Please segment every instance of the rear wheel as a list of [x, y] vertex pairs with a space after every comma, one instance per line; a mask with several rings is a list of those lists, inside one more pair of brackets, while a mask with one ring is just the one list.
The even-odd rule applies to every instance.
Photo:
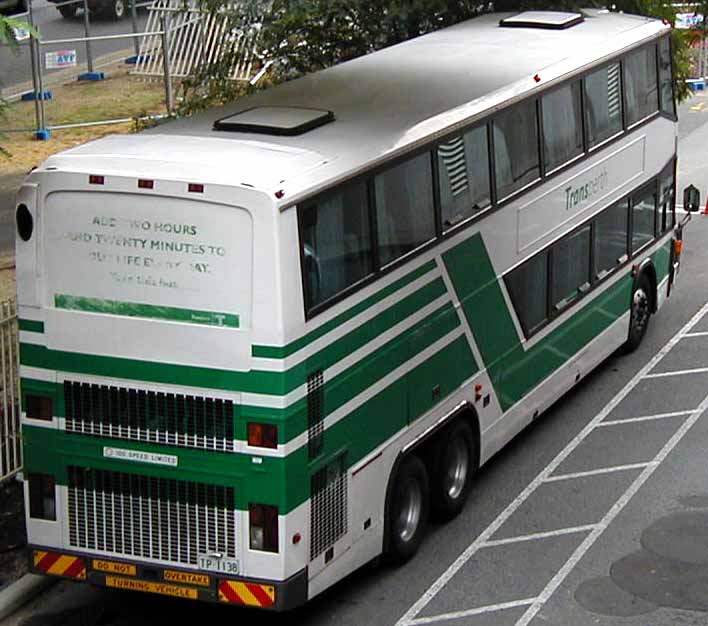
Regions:
[[431, 504], [434, 516], [440, 521], [447, 521], [458, 515], [464, 507], [469, 494], [472, 478], [476, 468], [476, 458], [473, 432], [468, 422], [463, 419], [458, 419], [441, 433], [433, 449], [431, 477]]
[[628, 338], [625, 346], [626, 352], [631, 352], [637, 349], [641, 343], [647, 331], [650, 322], [652, 297], [651, 292], [652, 287], [649, 279], [646, 274], [642, 274], [639, 279], [633, 292], [630, 311], [630, 324]]
[[418, 549], [424, 536], [429, 514], [429, 483], [426, 468], [422, 461], [415, 455], [409, 455], [402, 460], [394, 476], [386, 512], [387, 542], [387, 559], [396, 564], [404, 563], [414, 556]]
[[68, 4], [70, 5], [65, 5], [57, 7], [62, 17], [66, 19], [70, 19], [75, 17], [77, 13], [78, 8], [77, 4]]
[[125, 17], [128, 4], [128, 0], [103, 0], [99, 5], [99, 13], [102, 17], [116, 21]]

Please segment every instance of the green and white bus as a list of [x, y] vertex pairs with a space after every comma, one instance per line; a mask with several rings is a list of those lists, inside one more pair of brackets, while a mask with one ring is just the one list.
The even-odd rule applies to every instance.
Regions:
[[594, 9], [580, 14], [533, 12], [516, 15], [487, 15], [272, 88], [229, 105], [134, 135], [108, 137], [53, 156], [28, 176], [17, 200], [17, 259], [27, 519], [34, 571], [119, 588], [283, 610], [302, 604], [380, 554], [401, 563], [415, 554], [430, 516], [447, 520], [461, 511], [476, 470], [614, 350], [640, 344], [650, 319], [672, 291], [680, 256], [681, 229], [675, 218], [676, 110], [672, 82], [670, 28], [658, 21]]

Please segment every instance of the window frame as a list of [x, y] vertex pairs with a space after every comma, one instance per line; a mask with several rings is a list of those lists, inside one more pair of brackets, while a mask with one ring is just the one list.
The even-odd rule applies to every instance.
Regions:
[[[619, 140], [659, 117], [677, 121], [677, 115], [671, 115], [661, 109], [659, 57], [659, 42], [665, 38], [669, 40], [669, 50], [674, 51], [670, 33], [662, 33], [593, 67], [508, 104], [491, 114], [460, 125], [425, 144], [386, 162], [380, 163], [353, 177], [316, 193], [296, 205], [300, 268], [304, 313], [306, 322], [360, 290], [449, 238], [455, 236], [481, 219], [501, 209], [524, 193], [566, 170], [591, 157], [598, 151]], [[361, 180], [366, 185], [373, 269], [370, 274], [314, 307], [307, 307], [310, 300], [306, 281], [303, 239], [302, 210], [345, 185], [354, 184]], [[433, 238], [384, 266], [380, 263], [374, 179], [377, 175], [407, 160], [415, 158], [427, 152], [431, 161], [431, 168], [435, 233]], [[439, 146], [482, 126], [486, 127], [488, 157], [487, 162], [490, 190], [490, 205], [444, 231], [442, 223], [437, 151]], [[511, 107], [534, 99], [538, 131], [539, 177], [503, 198], [498, 197], [497, 188], [493, 125], [498, 116]], [[543, 95], [575, 81], [580, 81], [583, 151], [571, 160], [548, 171], [545, 166], [542, 101]], [[589, 146], [585, 91], [586, 77], [613, 63], [619, 63], [622, 116], [622, 129], [593, 147]], [[629, 128], [626, 123], [624, 72], [624, 58], [645, 46], [653, 46], [655, 50], [658, 109]], [[656, 176], [654, 182], [656, 188], [655, 229], [659, 210], [659, 182]], [[671, 63], [673, 101], [675, 101], [674, 67]], [[591, 229], [591, 255], [593, 254], [595, 230], [594, 225]], [[643, 250], [633, 251], [628, 240], [629, 259]], [[675, 215], [675, 194], [676, 178], [674, 169], [674, 228], [676, 224]], [[630, 198], [630, 221], [631, 217], [631, 193], [621, 199]], [[597, 283], [593, 280], [588, 291], [592, 291]], [[628, 229], [628, 238], [632, 235], [631, 220]], [[668, 233], [670, 228], [664, 234], [654, 237], [654, 241]], [[573, 299], [571, 306], [583, 298]], [[675, 152], [670, 161], [676, 162]], [[546, 321], [551, 324], [555, 315]]]
[[[621, 69], [622, 75], [622, 90], [623, 106], [624, 130], [629, 132], [647, 119], [654, 117], [657, 113], [661, 111], [661, 88], [659, 62], [659, 39], [639, 47], [629, 52], [622, 57]], [[629, 125], [626, 120], [628, 110], [626, 85], [627, 77], [627, 60], [629, 56], [643, 51], [653, 46], [654, 50], [655, 75], [654, 77], [656, 89], [656, 109], [647, 115], [638, 119]], [[673, 79], [672, 81], [672, 90], [673, 88]]]

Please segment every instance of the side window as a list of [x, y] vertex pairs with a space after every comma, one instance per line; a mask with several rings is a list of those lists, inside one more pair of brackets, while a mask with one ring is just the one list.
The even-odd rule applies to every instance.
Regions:
[[672, 162], [661, 174], [659, 180], [659, 214], [657, 217], [657, 235], [661, 235], [675, 226], [675, 197], [674, 172], [675, 164]]
[[645, 118], [658, 110], [659, 105], [657, 79], [656, 54], [656, 47], [651, 44], [628, 55], [623, 63], [624, 71], [624, 86], [626, 119], [627, 125], [631, 125]]
[[372, 273], [373, 269], [372, 247], [366, 186], [364, 181], [347, 186], [318, 200], [313, 204], [303, 206], [299, 211], [302, 246], [303, 271], [307, 310], [311, 310]]
[[622, 130], [622, 110], [620, 68], [619, 63], [613, 63], [598, 70], [589, 75], [585, 79], [586, 122], [589, 148], [595, 146], [616, 134]]
[[580, 82], [578, 81], [559, 88], [543, 96], [542, 101], [542, 110], [544, 145], [544, 158], [546, 171], [552, 170], [580, 155], [583, 151], [582, 121], [581, 112], [581, 91]]
[[539, 155], [539, 142], [536, 100], [520, 103], [501, 112], [493, 122], [493, 133], [497, 194], [498, 199], [503, 199], [524, 186], [540, 178]]
[[603, 211], [597, 218], [595, 222], [594, 262], [593, 274], [596, 278], [601, 279], [622, 263], [627, 260], [629, 201], [624, 200]]
[[447, 230], [491, 206], [489, 171], [488, 139], [486, 126], [480, 126], [439, 146], [437, 151], [441, 208], [443, 230]]
[[506, 277], [506, 285], [525, 334], [528, 336], [547, 320], [547, 303], [548, 251], [545, 251], [529, 260]]
[[590, 224], [555, 244], [552, 250], [552, 262], [551, 275], [552, 279], [551, 292], [551, 303], [556, 311], [560, 311], [581, 293], [590, 288]]
[[660, 105], [662, 111], [672, 116], [676, 115], [675, 99], [674, 99], [671, 48], [669, 37], [665, 37], [659, 41], [658, 47], [659, 69], [660, 93]]
[[389, 169], [375, 178], [376, 213], [380, 262], [382, 266], [391, 262], [412, 251], [435, 237], [435, 215], [433, 195], [431, 153], [425, 153]]
[[656, 193], [653, 186], [635, 195], [632, 201], [632, 253], [636, 253], [641, 248], [653, 240], [655, 231]]

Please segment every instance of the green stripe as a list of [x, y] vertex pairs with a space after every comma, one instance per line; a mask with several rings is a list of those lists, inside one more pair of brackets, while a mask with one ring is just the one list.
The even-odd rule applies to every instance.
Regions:
[[308, 345], [389, 296], [434, 269], [435, 261], [430, 261], [423, 265], [392, 284], [305, 335], [283, 347], [253, 345], [252, 350], [253, 357], [276, 359], [283, 359], [295, 353]]
[[145, 304], [57, 294], [55, 298], [55, 307], [61, 309], [139, 318], [156, 319], [211, 326], [239, 328], [239, 315], [217, 312], [186, 309], [174, 307], [149, 305]]
[[247, 372], [240, 372], [152, 362], [97, 355], [89, 355], [51, 350], [43, 346], [22, 343], [20, 347], [20, 360], [23, 365], [73, 373], [94, 375], [166, 384], [173, 384], [229, 391], [258, 393], [272, 395], [285, 395], [306, 383], [308, 375], [317, 368], [326, 369], [367, 344], [383, 333], [446, 293], [442, 278], [437, 278], [302, 362], [294, 366], [284, 373], [254, 370]]
[[[308, 499], [312, 469], [307, 458], [307, 444], [285, 458], [262, 457], [259, 465], [252, 462], [253, 454], [220, 454], [137, 442], [77, 435], [55, 430], [28, 426], [24, 428], [25, 472], [53, 474], [59, 484], [67, 485], [67, 466], [73, 465], [161, 478], [186, 480], [236, 487], [236, 509], [247, 510], [249, 504], [254, 502], [277, 505], [282, 514], [289, 513]], [[325, 431], [325, 448], [321, 458], [325, 459], [341, 451], [345, 452], [347, 467], [351, 467], [409, 423], [418, 418], [436, 402], [441, 401], [472, 375], [476, 367], [468, 342], [461, 336], [420, 364], [409, 373], [387, 387]], [[177, 468], [103, 458], [104, 446], [179, 456], [179, 464]], [[444, 317], [439, 325], [432, 316], [423, 324], [431, 330], [424, 343], [433, 343], [443, 330], [459, 326], [453, 307], [449, 306], [434, 315]], [[439, 398], [434, 401], [427, 394], [437, 385], [441, 386]], [[398, 350], [404, 350], [410, 336], [397, 339]], [[347, 383], [344, 377], [340, 382], [343, 390]], [[408, 402], [417, 393], [419, 399]], [[373, 368], [366, 363], [363, 368]]]
[[44, 333], [44, 322], [22, 319], [18, 319], [18, 325], [20, 330], [25, 331], [39, 333]]
[[488, 254], [480, 236], [476, 235], [444, 254], [444, 261], [493, 384], [503, 411], [507, 410], [574, 356], [594, 338], [603, 332], [629, 309], [632, 279], [629, 273], [604, 292], [586, 301], [576, 313], [528, 350], [521, 344], [501, 289], [501, 278], [497, 279]]

